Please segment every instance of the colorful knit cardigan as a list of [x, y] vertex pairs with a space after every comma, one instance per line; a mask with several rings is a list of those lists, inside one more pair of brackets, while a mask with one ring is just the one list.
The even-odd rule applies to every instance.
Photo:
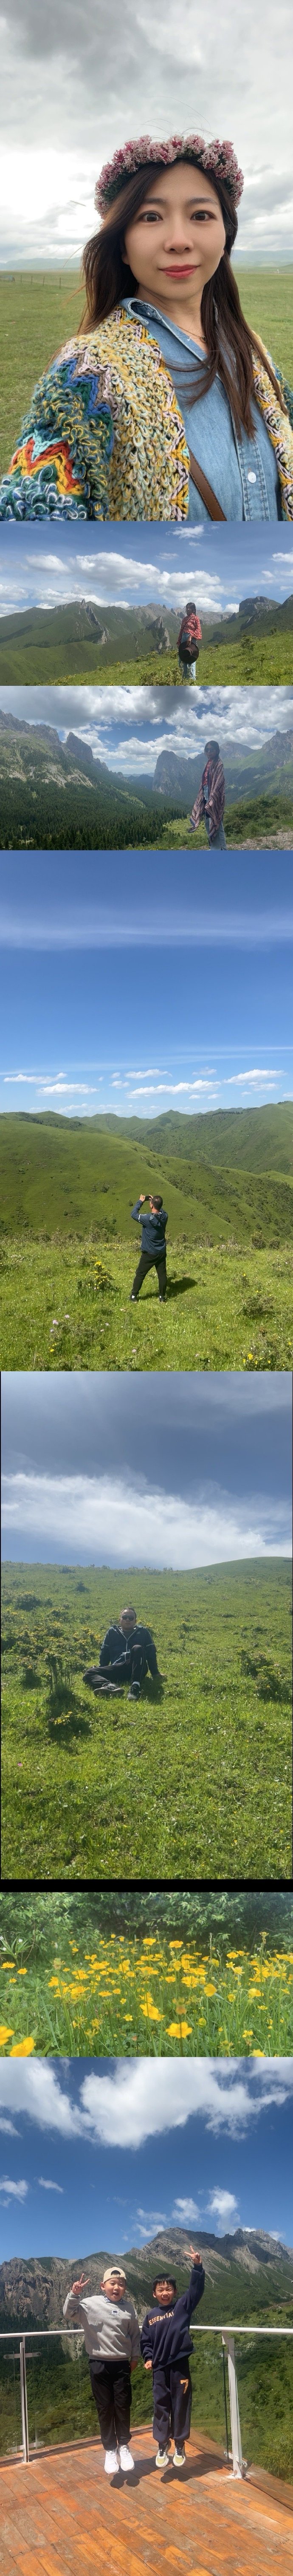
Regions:
[[[0, 488], [0, 518], [74, 518], [105, 520], [187, 520], [189, 499], [189, 460], [183, 421], [174, 388], [163, 357], [144, 324], [119, 307], [106, 323], [87, 335], [73, 338], [55, 359], [36, 388], [11, 467]], [[253, 359], [255, 399], [264, 418], [276, 456], [282, 499], [282, 517], [293, 519], [293, 400], [280, 372], [278, 376], [288, 407], [284, 415], [267, 375], [266, 352], [261, 343], [261, 357]]]

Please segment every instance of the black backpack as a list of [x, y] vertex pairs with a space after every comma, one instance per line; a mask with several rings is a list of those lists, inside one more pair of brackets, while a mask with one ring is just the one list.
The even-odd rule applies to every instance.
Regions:
[[188, 664], [192, 664], [199, 656], [199, 644], [195, 639], [191, 646], [185, 641], [183, 636], [179, 650], [179, 658]]

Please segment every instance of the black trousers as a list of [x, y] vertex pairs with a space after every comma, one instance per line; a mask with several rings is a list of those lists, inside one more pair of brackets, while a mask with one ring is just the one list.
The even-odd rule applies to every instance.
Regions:
[[105, 1679], [107, 1676], [116, 1683], [128, 1683], [134, 1680], [140, 1681], [145, 1678], [147, 1670], [147, 1657], [141, 1645], [134, 1642], [130, 1647], [128, 1654], [122, 1654], [115, 1664], [105, 1670]]
[[142, 1251], [140, 1257], [133, 1282], [132, 1295], [138, 1296], [140, 1288], [148, 1272], [155, 1266], [157, 1273], [159, 1288], [159, 1294], [163, 1299], [166, 1294], [167, 1283], [166, 1266], [166, 1251], [165, 1248], [160, 1256], [150, 1255]]
[[130, 2413], [132, 2393], [129, 2363], [120, 2359], [116, 2361], [94, 2359], [90, 2364], [90, 2374], [92, 2390], [97, 2409], [102, 2442], [105, 2450], [116, 2450], [116, 2445], [129, 2443]]
[[[165, 2368], [161, 2365], [153, 2369], [154, 2412], [153, 2423], [153, 2434], [162, 2448], [170, 2434], [180, 2441], [189, 2438], [191, 2414], [192, 2388], [188, 2359], [175, 2367], [171, 2365]], [[188, 2380], [188, 2388], [184, 2389], [183, 2382]]]

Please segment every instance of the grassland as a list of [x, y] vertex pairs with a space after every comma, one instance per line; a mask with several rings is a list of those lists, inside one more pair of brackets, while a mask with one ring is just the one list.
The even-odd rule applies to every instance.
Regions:
[[[246, 796], [231, 805], [225, 806], [224, 825], [227, 846], [235, 849], [244, 847], [253, 848], [291, 847], [293, 842], [293, 812], [292, 795], [286, 795], [281, 787], [276, 790], [251, 797]], [[158, 849], [207, 847], [207, 837], [204, 823], [200, 824], [196, 832], [190, 827], [190, 813], [172, 822], [168, 821], [153, 841], [149, 839], [147, 846]]]
[[[1, 440], [0, 470], [5, 472], [18, 439], [22, 420], [29, 403], [35, 382], [54, 354], [78, 328], [84, 303], [78, 272], [54, 269], [46, 272], [15, 272], [13, 277], [3, 272], [0, 279], [0, 296], [2, 363], [0, 426]], [[246, 316], [270, 350], [276, 364], [282, 367], [286, 377], [292, 384], [293, 372], [292, 270], [288, 265], [282, 269], [263, 268], [248, 270], [236, 266], [241, 302]]]
[[[293, 1245], [262, 1251], [229, 1243], [192, 1245], [174, 1240], [167, 1256], [167, 1306], [160, 1308], [156, 1270], [151, 1271], [138, 1301], [135, 1318], [130, 1294], [138, 1248], [133, 1228], [133, 1240], [95, 1246], [88, 1241], [82, 1251], [78, 1240], [44, 1243], [19, 1235], [0, 1254], [0, 1353], [2, 1369], [153, 1371], [199, 1369], [275, 1370], [293, 1368]], [[255, 1200], [259, 1202], [259, 1188], [255, 1181]]]
[[[293, 630], [243, 638], [233, 644], [226, 642], [201, 646], [195, 685], [191, 680], [189, 686], [219, 686], [262, 684], [293, 685]], [[182, 685], [179, 673], [178, 654], [170, 651], [163, 655], [154, 653], [133, 659], [104, 664], [102, 658], [90, 672], [91, 684], [136, 685]], [[39, 683], [42, 673], [33, 654], [15, 647], [6, 649], [7, 668], [5, 672], [5, 648], [1, 644], [1, 630], [0, 626], [0, 678], [12, 681], [23, 680]], [[81, 674], [74, 669], [74, 656], [71, 664], [62, 675], [62, 685], [80, 685]]]
[[108, 1570], [4, 1565], [2, 1869], [5, 1878], [69, 1882], [71, 1878], [130, 1879], [291, 1879], [291, 1687], [290, 1568], [286, 1561], [272, 1559], [184, 1574], [126, 1571], [135, 1608], [155, 1634], [161, 1679], [145, 1682], [140, 1703], [96, 1701], [83, 1678], [85, 1663], [98, 1660], [99, 1643], [110, 1617], [117, 1615], [127, 1576]]

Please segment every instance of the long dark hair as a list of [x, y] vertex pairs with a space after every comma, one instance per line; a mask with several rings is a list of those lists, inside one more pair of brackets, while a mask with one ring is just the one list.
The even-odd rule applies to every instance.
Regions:
[[[217, 372], [229, 398], [236, 429], [244, 427], [251, 438], [256, 434], [251, 405], [254, 391], [252, 352], [262, 359], [263, 354], [258, 338], [245, 320], [230, 257], [238, 230], [237, 217], [227, 183], [213, 173], [213, 185], [221, 207], [225, 229], [225, 248], [214, 276], [204, 286], [201, 303], [201, 322], [207, 349], [207, 361], [190, 367], [190, 379], [179, 365], [172, 371], [179, 402], [184, 392], [190, 402], [198, 400], [210, 389]], [[86, 311], [78, 328], [86, 333], [104, 322], [126, 296], [137, 293], [137, 281], [122, 257], [121, 245], [126, 230], [144, 202], [156, 177], [162, 175], [165, 165], [158, 160], [151, 173], [149, 162], [129, 178], [119, 192], [99, 231], [93, 235], [85, 247], [82, 264], [86, 290]], [[266, 371], [281, 408], [286, 409], [281, 390], [269, 360], [265, 358]], [[201, 162], [194, 155], [194, 167], [201, 169]]]

